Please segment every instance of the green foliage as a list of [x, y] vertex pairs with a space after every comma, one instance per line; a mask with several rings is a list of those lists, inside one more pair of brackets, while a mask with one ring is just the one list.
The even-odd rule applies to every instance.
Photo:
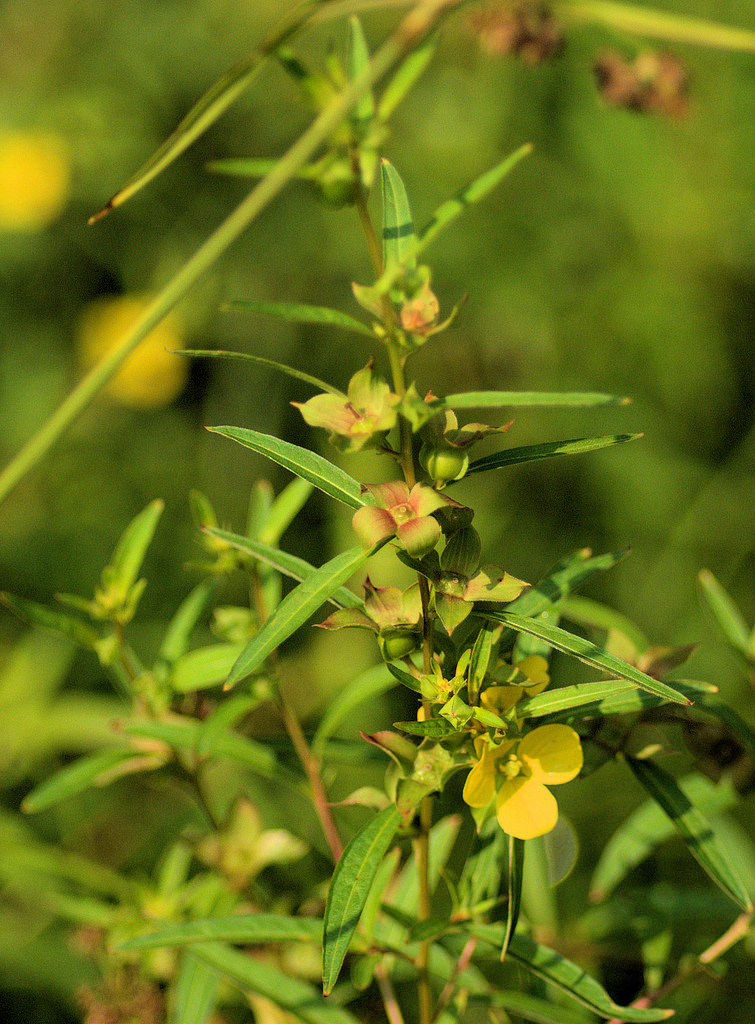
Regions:
[[[755, 847], [727, 813], [749, 813], [755, 743], [749, 706], [733, 707], [732, 686], [696, 663], [693, 643], [654, 647], [628, 616], [576, 591], [589, 584], [599, 589], [628, 552], [595, 555], [558, 534], [558, 560], [546, 574], [511, 542], [498, 557], [517, 574], [482, 559], [494, 542], [492, 468], [510, 481], [557, 455], [590, 455], [645, 436], [613, 426], [628, 400], [600, 390], [485, 390], [486, 379], [445, 397], [416, 383], [455, 329], [465, 300], [440, 313], [448, 271], [442, 249], [434, 268], [417, 261], [445, 230], [512, 196], [534, 146], [520, 145], [439, 205], [425, 228], [416, 232], [412, 213], [434, 189], [433, 167], [406, 167], [425, 178], [407, 184], [398, 169], [416, 153], [383, 156], [397, 109], [411, 98], [438, 47], [435, 31], [461, 2], [423, 0], [397, 19], [373, 55], [355, 4], [310, 0], [299, 5], [257, 48], [210, 88], [169, 137], [91, 221], [125, 204], [169, 167], [275, 62], [315, 117], [280, 158], [217, 160], [214, 169], [261, 180], [188, 259], [0, 477], [0, 499], [12, 491], [169, 311], [293, 180], [304, 179], [331, 216], [361, 225], [373, 277], [351, 291], [371, 321], [310, 301], [232, 300], [224, 308], [272, 318], [271, 331], [314, 328], [321, 346], [305, 346], [291, 362], [224, 348], [185, 349], [186, 357], [231, 357], [321, 393], [294, 405], [299, 443], [247, 426], [209, 426], [207, 460], [236, 494], [251, 451], [295, 478], [278, 491], [265, 479], [252, 484], [244, 533], [227, 528], [234, 515], [196, 490], [190, 500], [202, 551], [192, 584], [173, 584], [174, 602], [157, 614], [150, 602], [165, 501], [152, 499], [125, 527], [91, 597], [61, 593], [62, 612], [28, 596], [3, 593], [6, 606], [35, 630], [0, 672], [0, 706], [9, 735], [25, 712], [26, 762], [7, 782], [24, 789], [20, 810], [39, 817], [31, 828], [13, 812], [0, 817], [0, 873], [10, 896], [2, 925], [59, 929], [52, 956], [73, 928], [80, 947], [85, 1018], [190, 1024], [285, 1015], [308, 1024], [350, 1024], [373, 1017], [380, 1002], [390, 1024], [520, 1019], [568, 1024], [594, 1017], [647, 1024], [667, 1019], [711, 967], [750, 953], [737, 945], [751, 927]], [[577, 860], [578, 836], [596, 866], [590, 886], [594, 900], [618, 900], [649, 862], [654, 880], [625, 921], [644, 979], [622, 1004], [596, 975], [616, 936], [590, 929], [590, 914], [544, 891], [546, 875], [564, 881]], [[565, 2], [553, 6], [565, 19], [690, 43], [752, 51], [752, 33], [622, 4]], [[707, 569], [698, 575], [702, 601], [743, 681], [752, 677], [753, 635], [733, 598]], [[548, 12], [525, 5], [513, 13], [486, 9], [474, 30], [518, 27], [508, 45], [535, 55], [553, 44]], [[75, 644], [120, 696], [78, 703], [60, 690]], [[344, 56], [329, 47], [313, 71], [300, 31], [346, 13]], [[513, 407], [533, 442], [508, 445], [505, 426], [458, 422], [456, 410]], [[654, 110], [685, 103], [681, 85], [644, 76], [625, 105]], [[601, 420], [573, 441], [542, 440], [537, 434], [561, 416], [583, 417]], [[347, 508], [360, 546], [340, 531], [335, 555], [321, 539]], [[659, 878], [678, 895], [675, 913], [655, 927]], [[128, 851], [115, 852], [95, 833], [128, 828], [140, 833]], [[690, 888], [707, 899], [690, 910], [684, 888], [689, 854], [706, 871], [705, 890], [692, 864]], [[63, 638], [53, 662], [35, 657], [40, 629]], [[372, 656], [331, 630], [363, 629], [378, 641]], [[339, 455], [328, 459], [311, 447], [309, 427], [324, 428]], [[329, 603], [337, 607], [316, 637], [303, 629]], [[633, 778], [651, 799], [634, 811], [625, 807]], [[472, 461], [468, 448], [492, 441], [498, 449]], [[395, 585], [378, 587], [364, 573], [393, 573]], [[270, 390], [259, 388], [254, 407], [269, 412]], [[353, 356], [341, 357], [339, 333], [352, 336]], [[689, 660], [705, 679], [676, 677]], [[274, 235], [272, 247], [289, 259], [287, 240]], [[324, 528], [316, 515], [332, 506], [338, 510]], [[169, 445], [172, 433], [157, 426], [153, 438]], [[600, 456], [622, 466], [623, 450]]]

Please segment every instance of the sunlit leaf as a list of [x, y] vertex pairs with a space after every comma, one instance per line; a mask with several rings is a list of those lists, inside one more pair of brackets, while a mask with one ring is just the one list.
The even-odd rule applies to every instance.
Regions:
[[630, 399], [606, 394], [589, 392], [583, 393], [576, 392], [480, 391], [446, 395], [439, 403], [440, 407], [460, 409], [523, 407], [582, 407], [626, 405]]
[[732, 646], [747, 658], [755, 657], [751, 636], [744, 618], [730, 595], [710, 571], [703, 569], [698, 573], [698, 581], [702, 597], [724, 636]]
[[322, 938], [322, 921], [316, 918], [292, 917], [277, 914], [256, 913], [203, 919], [171, 924], [137, 936], [123, 943], [118, 948], [124, 952], [211, 941], [245, 945], [279, 942], [310, 941], [320, 942]]
[[136, 582], [148, 547], [152, 540], [160, 517], [164, 508], [164, 502], [158, 499], [152, 502], [130, 522], [119, 539], [108, 566], [103, 571], [103, 579], [107, 573], [109, 583], [125, 592]]
[[320, 490], [357, 510], [366, 503], [359, 482], [342, 470], [310, 450], [269, 435], [248, 429], [228, 426], [207, 428], [213, 432], [229, 438], [267, 457], [302, 478], [307, 480]]
[[171, 668], [170, 684], [177, 693], [188, 693], [220, 685], [224, 682], [244, 647], [243, 643], [222, 642], [210, 645], [188, 652], [177, 659]]
[[383, 224], [382, 232], [383, 244], [383, 266], [396, 265], [412, 268], [416, 263], [411, 260], [406, 260], [406, 256], [415, 240], [413, 220], [405, 187], [397, 171], [389, 161], [384, 158], [381, 162], [381, 173]]
[[220, 978], [217, 971], [212, 968], [189, 951], [185, 951], [181, 956], [175, 981], [171, 988], [171, 1001], [169, 1009], [168, 1024], [206, 1024], [213, 1013], [217, 1002], [220, 986]]
[[552, 457], [568, 455], [579, 455], [630, 441], [642, 437], [641, 433], [633, 434], [618, 434], [607, 436], [545, 443], [506, 449], [481, 458], [470, 463], [467, 474], [501, 468], [512, 465], [534, 461]]
[[347, 549], [317, 569], [285, 597], [254, 637], [249, 641], [231, 670], [225, 687], [231, 687], [257, 669], [271, 653], [275, 650], [314, 614], [359, 568], [376, 550], [360, 548]]
[[159, 649], [158, 660], [169, 665], [176, 661], [187, 649], [191, 634], [203, 613], [207, 610], [218, 588], [218, 581], [214, 578], [208, 578], [196, 586], [184, 600], [170, 620]]
[[396, 807], [391, 805], [377, 815], [351, 840], [335, 868], [332, 878], [325, 911], [323, 939], [323, 990], [326, 995], [331, 992], [336, 982], [378, 867], [386, 854], [401, 821], [401, 817]]

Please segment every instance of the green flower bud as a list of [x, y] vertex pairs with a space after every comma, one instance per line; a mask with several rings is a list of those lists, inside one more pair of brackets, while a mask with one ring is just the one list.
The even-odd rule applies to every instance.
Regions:
[[461, 479], [467, 471], [469, 464], [469, 456], [467, 452], [460, 449], [445, 446], [434, 448], [424, 445], [421, 450], [419, 458], [422, 465], [434, 481], [449, 482]]
[[385, 661], [389, 661], [401, 658], [413, 652], [417, 646], [418, 634], [412, 631], [396, 629], [383, 632], [378, 636], [378, 642], [382, 657]]

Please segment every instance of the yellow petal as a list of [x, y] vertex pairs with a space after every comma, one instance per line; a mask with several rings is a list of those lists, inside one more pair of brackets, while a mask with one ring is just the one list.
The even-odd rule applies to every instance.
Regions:
[[463, 792], [463, 800], [471, 807], [479, 808], [484, 807], [491, 801], [495, 793], [495, 762], [488, 750], [484, 750], [481, 758], [472, 769], [466, 779]]
[[581, 769], [583, 762], [583, 755], [579, 737], [573, 729], [565, 725], [555, 724], [537, 728], [525, 736], [518, 747], [517, 756], [529, 769], [535, 780], [550, 785], [565, 783], [575, 778]]
[[494, 711], [501, 711], [505, 712], [511, 709], [525, 693], [524, 688], [515, 686], [510, 686], [501, 685], [486, 688], [480, 695], [480, 700], [484, 707]]
[[516, 663], [515, 667], [525, 675], [527, 676], [531, 683], [525, 687], [528, 696], [533, 696], [541, 692], [548, 686], [550, 679], [548, 672], [548, 662], [542, 656], [536, 655], [532, 655], [523, 659]]
[[505, 781], [499, 790], [496, 802], [497, 819], [504, 832], [518, 839], [530, 839], [546, 834], [555, 826], [558, 816], [557, 801], [544, 785], [532, 777], [519, 776], [513, 779]]

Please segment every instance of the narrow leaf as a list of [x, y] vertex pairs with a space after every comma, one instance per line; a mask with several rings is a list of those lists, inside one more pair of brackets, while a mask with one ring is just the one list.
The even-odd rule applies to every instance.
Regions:
[[221, 350], [205, 350], [181, 349], [179, 354], [191, 357], [235, 359], [250, 362], [276, 370], [286, 375], [304, 382], [322, 391], [343, 397], [343, 392], [316, 377], [277, 361], [244, 352]]
[[[355, 15], [349, 19], [349, 40], [347, 66], [349, 80], [353, 81], [366, 72], [369, 66], [370, 56], [368, 47], [360, 21]], [[366, 90], [350, 112], [349, 119], [360, 137], [368, 128], [374, 116], [375, 108], [374, 98], [371, 90]]]
[[752, 658], [755, 653], [751, 648], [750, 632], [742, 615], [732, 598], [716, 578], [709, 570], [703, 569], [698, 573], [698, 581], [703, 598], [724, 636], [731, 645], [747, 658]]
[[107, 573], [111, 581], [125, 592], [136, 582], [148, 547], [152, 540], [160, 517], [164, 508], [164, 502], [158, 499], [152, 502], [129, 523], [119, 540], [110, 561], [103, 574]]
[[633, 773], [648, 792], [670, 818], [681, 835], [692, 855], [722, 891], [747, 912], [753, 909], [747, 893], [716, 836], [715, 831], [705, 817], [692, 803], [673, 777], [650, 760], [627, 757], [627, 762]]
[[602, 393], [542, 392], [510, 391], [511, 392], [482, 391], [448, 395], [440, 401], [440, 406], [458, 409], [525, 407], [585, 407], [627, 405], [630, 400], [624, 397], [618, 397]]
[[517, 631], [521, 631], [540, 638], [559, 651], [575, 656], [586, 664], [633, 683], [642, 689], [672, 702], [688, 705], [693, 702], [670, 686], [654, 679], [589, 641], [568, 632], [558, 627], [510, 613], [485, 611], [485, 616], [510, 626]]
[[334, 871], [325, 910], [323, 940], [323, 989], [325, 996], [331, 992], [336, 982], [377, 870], [391, 843], [402, 818], [396, 807], [392, 804], [370, 821], [348, 844]]
[[360, 547], [347, 550], [317, 569], [284, 598], [259, 631], [245, 647], [231, 671], [226, 683], [228, 689], [257, 669], [271, 653], [275, 650], [301, 626], [360, 568], [374, 552], [376, 548], [364, 549]]
[[[222, 540], [257, 559], [271, 566], [287, 576], [301, 582], [318, 570], [305, 560], [258, 541], [251, 540], [241, 535], [218, 529], [207, 529], [207, 533]], [[344, 587], [339, 587], [327, 600], [339, 607], [361, 607], [364, 601]]]
[[186, 653], [178, 658], [173, 665], [170, 674], [170, 684], [177, 693], [185, 693], [194, 692], [220, 685], [225, 681], [243, 648], [243, 643], [230, 643], [224, 642], [206, 646]]
[[382, 235], [383, 239], [383, 262], [386, 267], [390, 265], [412, 268], [417, 262], [407, 256], [416, 241], [410, 206], [404, 185], [397, 171], [389, 161], [384, 158], [381, 162], [381, 174], [383, 221]]
[[222, 975], [243, 990], [261, 995], [306, 1024], [358, 1024], [357, 1018], [334, 1002], [326, 1002], [313, 986], [302, 980], [286, 973], [262, 960], [220, 944], [204, 943], [192, 948], [198, 956]]
[[[627, 874], [650, 855], [656, 846], [666, 841], [675, 834], [675, 824], [655, 800], [648, 800], [630, 814], [622, 823], [604, 847], [590, 882], [590, 896], [593, 901], [601, 901], [608, 897]], [[714, 817], [737, 805], [741, 798], [734, 788], [730, 779], [725, 779], [716, 785], [703, 775], [692, 774], [681, 780], [678, 786], [686, 800], [706, 815]]]
[[632, 693], [637, 693], [635, 686], [621, 680], [606, 680], [597, 682], [576, 684], [563, 687], [532, 697], [524, 699], [517, 704], [517, 718], [537, 718], [592, 704], [614, 696], [623, 697]]
[[274, 436], [243, 428], [227, 426], [206, 428], [213, 432], [229, 438], [267, 457], [302, 478], [307, 480], [320, 490], [353, 508], [358, 509], [366, 503], [359, 482], [342, 470], [315, 453], [307, 449], [279, 439]]
[[328, 327], [335, 327], [360, 334], [374, 339], [375, 335], [368, 326], [351, 316], [335, 309], [296, 303], [248, 300], [236, 300], [224, 304], [221, 309], [230, 311], [247, 312], [276, 317], [295, 323], [317, 324]]
[[312, 750], [321, 753], [325, 744], [334, 734], [356, 707], [363, 703], [372, 701], [383, 693], [395, 687], [396, 683], [386, 664], [382, 663], [361, 674], [343, 689], [330, 703], [325, 714], [320, 722], [312, 740]]
[[162, 641], [158, 656], [159, 661], [169, 665], [186, 652], [191, 634], [200, 618], [208, 607], [218, 588], [218, 581], [214, 578], [208, 578], [197, 585], [183, 601], [170, 621]]
[[220, 737], [228, 731], [250, 712], [271, 699], [271, 693], [265, 693], [262, 687], [254, 687], [264, 692], [254, 692], [250, 693], [240, 692], [225, 698], [204, 721], [196, 743], [196, 755], [203, 758], [212, 753], [217, 744]]
[[171, 989], [172, 999], [169, 1010], [168, 1024], [206, 1024], [213, 1013], [217, 1002], [220, 986], [220, 978], [217, 972], [190, 952], [184, 952], [181, 957], [176, 979]]
[[607, 631], [614, 630], [626, 637], [638, 652], [643, 651], [649, 644], [647, 637], [625, 616], [606, 605], [592, 599], [581, 596], [570, 595], [560, 602], [560, 610], [563, 617], [581, 625]]
[[[274, 159], [247, 157], [237, 157], [235, 158], [222, 158], [209, 161], [205, 164], [205, 168], [208, 172], [228, 175], [233, 177], [254, 178], [261, 178], [266, 176], [276, 167], [278, 160]], [[297, 170], [293, 177], [308, 180], [316, 179], [318, 171], [315, 165], [305, 164]]]
[[518, 1017], [536, 1024], [585, 1024], [584, 1012], [554, 1004], [551, 1000], [546, 1000], [527, 994], [518, 992], [497, 990], [490, 995], [490, 1004]]
[[27, 795], [22, 802], [22, 810], [27, 813], [37, 813], [50, 807], [64, 799], [78, 794], [98, 784], [98, 779], [114, 767], [134, 757], [134, 749], [119, 747], [98, 752], [80, 759], [56, 773]]
[[295, 918], [276, 914], [254, 913], [196, 920], [169, 925], [135, 937], [121, 944], [118, 948], [125, 952], [211, 941], [248, 945], [278, 942], [309, 941], [322, 941], [322, 921], [315, 918]]
[[444, 718], [434, 718], [426, 721], [405, 721], [393, 723], [395, 727], [409, 734], [428, 738], [439, 739], [457, 734], [457, 728]]
[[51, 630], [68, 638], [81, 647], [95, 649], [100, 637], [91, 627], [74, 617], [50, 608], [33, 601], [4, 592], [0, 596], [0, 601], [25, 622]]
[[586, 438], [538, 444], [507, 449], [481, 458], [470, 463], [467, 474], [510, 466], [557, 456], [578, 455], [623, 443], [642, 437], [641, 433], [619, 434], [593, 438]]
[[[627, 1024], [654, 1024], [669, 1018], [674, 1011], [655, 1008], [622, 1007], [615, 1003], [599, 983], [584, 971], [582, 967], [563, 957], [554, 950], [542, 945], [523, 935], [514, 935], [509, 947], [509, 958], [534, 977], [553, 986], [562, 992], [569, 1000], [577, 1002], [603, 1017], [617, 1018]], [[465, 927], [470, 934], [498, 949], [501, 945], [504, 933], [503, 926], [469, 923]]]
[[378, 104], [377, 113], [378, 119], [384, 123], [388, 121], [396, 108], [408, 93], [427, 67], [435, 52], [436, 44], [433, 39], [428, 39], [408, 56], [398, 68], [383, 90]]
[[286, 530], [304, 506], [312, 492], [314, 486], [308, 481], [296, 477], [282, 489], [273, 501], [262, 525], [257, 533], [250, 532], [250, 536], [259, 541], [269, 545], [277, 545]]
[[525, 841], [508, 836], [508, 868], [507, 883], [508, 899], [503, 941], [501, 946], [500, 959], [504, 960], [506, 956], [518, 922], [521, 906], [525, 851]]

